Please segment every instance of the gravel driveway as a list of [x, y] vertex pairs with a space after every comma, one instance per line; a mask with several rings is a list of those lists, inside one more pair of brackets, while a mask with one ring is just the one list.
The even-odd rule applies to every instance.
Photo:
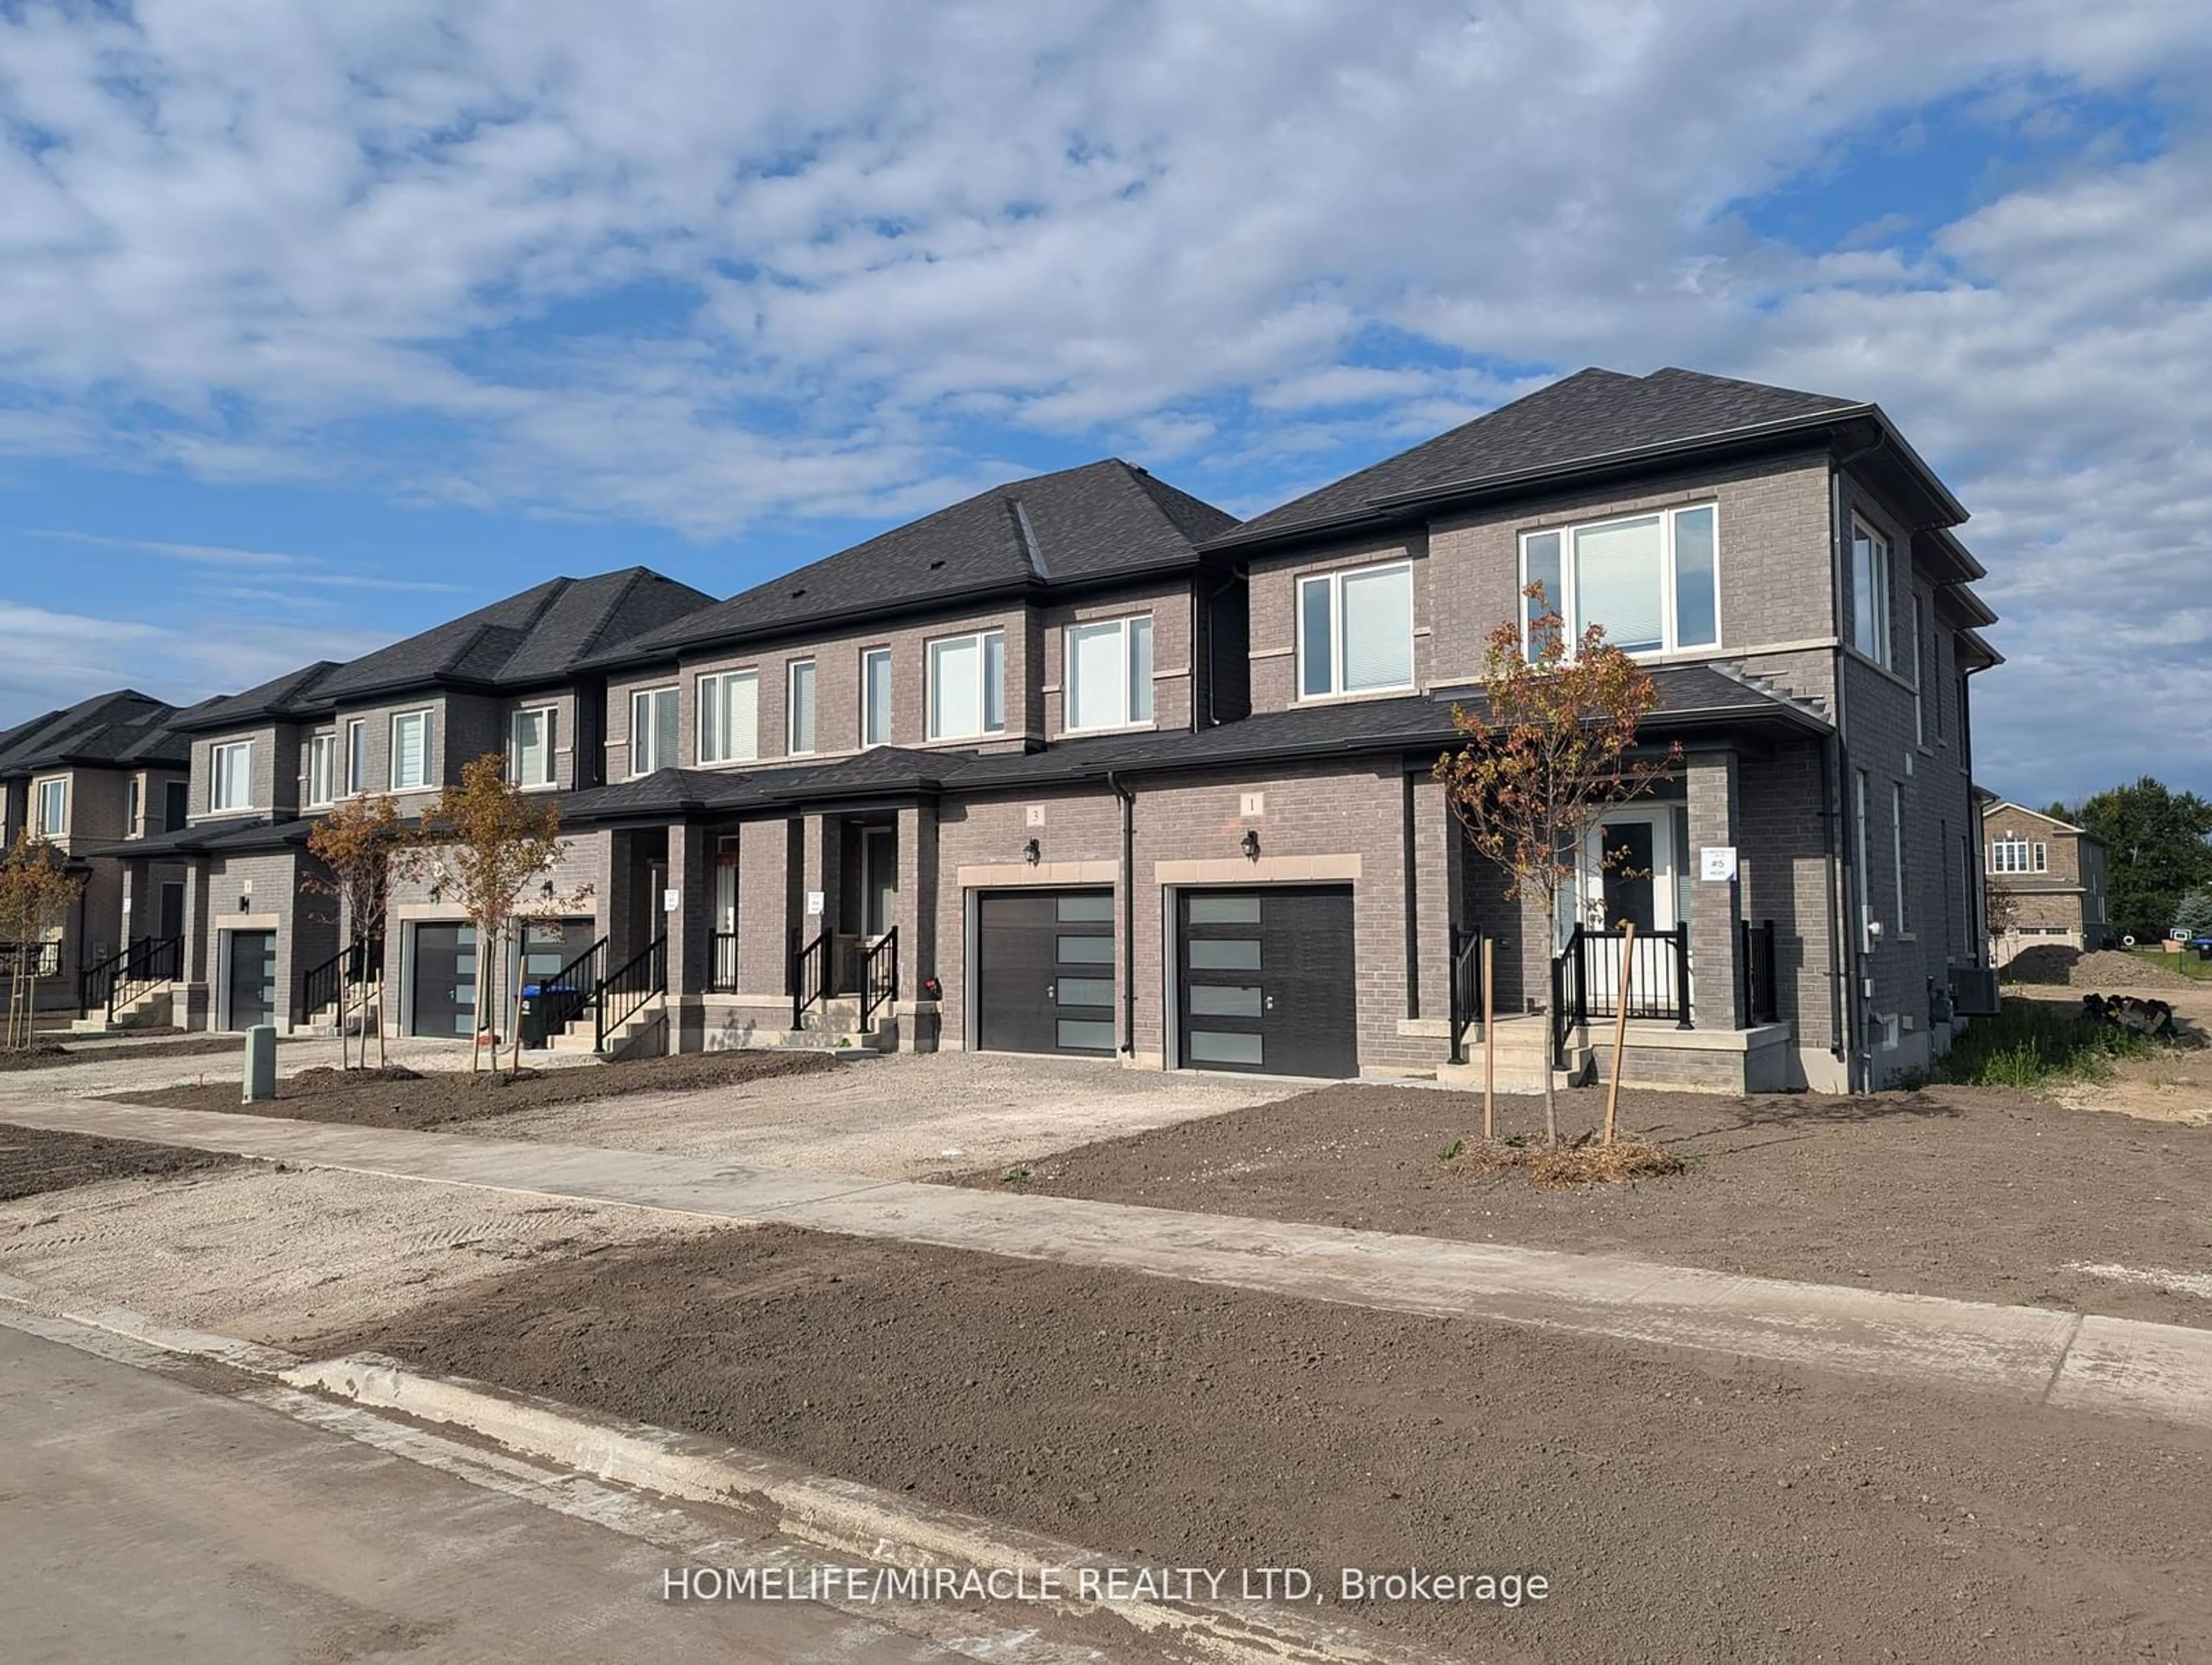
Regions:
[[1014, 1166], [1094, 1139], [1156, 1128], [1283, 1098], [1301, 1090], [1297, 1083], [1126, 1069], [1103, 1061], [945, 1052], [884, 1057], [830, 1073], [675, 1094], [647, 1095], [506, 1115], [463, 1132], [737, 1160], [758, 1165], [911, 1180], [981, 1168]]

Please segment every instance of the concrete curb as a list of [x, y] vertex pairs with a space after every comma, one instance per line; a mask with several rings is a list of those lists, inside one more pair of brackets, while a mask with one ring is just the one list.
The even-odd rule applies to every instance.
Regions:
[[[1127, 1566], [1087, 1549], [810, 1472], [703, 1438], [648, 1425], [586, 1416], [566, 1406], [477, 1382], [418, 1376], [389, 1358], [360, 1355], [305, 1364], [280, 1374], [285, 1383], [473, 1431], [509, 1448], [605, 1480], [745, 1511], [768, 1530], [887, 1567], [1055, 1572], [1071, 1588], [1082, 1571]], [[1044, 1606], [1070, 1617], [1102, 1616], [1127, 1625], [1154, 1645], [1188, 1649], [1196, 1657], [1237, 1665], [1425, 1665], [1445, 1657], [1409, 1644], [1382, 1644], [1364, 1632], [1271, 1603], [1088, 1600], [1072, 1595]]]

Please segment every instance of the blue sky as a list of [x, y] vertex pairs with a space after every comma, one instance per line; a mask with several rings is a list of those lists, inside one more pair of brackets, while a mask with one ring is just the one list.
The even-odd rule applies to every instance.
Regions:
[[0, 723], [118, 682], [185, 700], [389, 640], [544, 577], [641, 562], [722, 594], [999, 479], [1118, 453], [1238, 513], [1251, 513], [1589, 362], [1641, 372], [1670, 362], [1881, 401], [1966, 500], [2008, 665], [1980, 683], [1979, 774], [2006, 794], [2039, 802], [2148, 771], [2212, 792], [2212, 141], [2204, 120], [2212, 16], [2201, 3], [1862, 3], [1804, 15], [1759, 3], [1465, 5], [1109, 4], [771, 8], [692, 0], [390, 3], [344, 11], [227, 0], [95, 9], [27, 1], [0, 13]]

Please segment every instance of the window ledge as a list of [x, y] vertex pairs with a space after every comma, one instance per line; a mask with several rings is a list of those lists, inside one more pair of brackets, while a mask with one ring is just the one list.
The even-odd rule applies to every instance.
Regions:
[[1105, 735], [1158, 732], [1158, 726], [1156, 719], [1146, 721], [1087, 727], [1063, 726], [1060, 734], [1064, 738], [1089, 738]]
[[1421, 693], [1423, 689], [1416, 683], [1395, 687], [1322, 695], [1297, 695], [1293, 701], [1294, 706], [1320, 707], [1389, 698], [1401, 698]]

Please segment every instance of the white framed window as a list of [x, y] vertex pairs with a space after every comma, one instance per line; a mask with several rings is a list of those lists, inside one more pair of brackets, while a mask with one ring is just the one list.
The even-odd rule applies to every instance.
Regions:
[[633, 691], [630, 740], [630, 774], [635, 777], [651, 774], [660, 769], [678, 766], [679, 688], [672, 685]]
[[893, 744], [892, 650], [887, 647], [866, 650], [862, 655], [862, 744], [866, 747], [887, 745]]
[[1888, 538], [1855, 518], [1851, 535], [1851, 592], [1850, 644], [1856, 652], [1886, 667], [1891, 664], [1890, 600], [1893, 550]]
[[755, 761], [758, 756], [758, 674], [753, 670], [701, 675], [696, 680], [697, 761], [702, 764]]
[[367, 723], [363, 719], [354, 719], [346, 723], [345, 790], [349, 796], [362, 794], [368, 788]]
[[1996, 873], [2026, 873], [2047, 872], [2047, 844], [2039, 841], [2030, 841], [2008, 835], [2005, 838], [1993, 841], [1990, 847], [1990, 872]]
[[1413, 687], [1413, 580], [1410, 562], [1397, 562], [1378, 567], [1313, 575], [1298, 580], [1297, 633], [1300, 697], [1305, 699]]
[[1071, 732], [1137, 726], [1152, 721], [1153, 617], [1147, 614], [1108, 621], [1070, 625], [1066, 630], [1063, 680], [1065, 727]]
[[928, 691], [927, 695], [928, 738], [933, 741], [980, 737], [1005, 731], [1005, 633], [996, 630], [931, 641], [927, 649]]
[[397, 714], [391, 719], [391, 772], [392, 790], [398, 791], [425, 789], [430, 783], [431, 722], [428, 710]]
[[126, 784], [125, 835], [126, 838], [137, 838], [142, 832], [141, 820], [143, 796], [143, 777], [134, 775], [128, 778]]
[[787, 751], [792, 756], [812, 754], [816, 749], [816, 664], [811, 659], [791, 661], [787, 668]]
[[252, 806], [252, 744], [248, 740], [216, 744], [210, 750], [210, 807], [211, 811], [240, 811]]
[[[1632, 653], [1683, 651], [1717, 646], [1717, 507], [1705, 504], [1523, 533], [1520, 540], [1522, 586], [1542, 583], [1547, 611], [1560, 615], [1570, 646], [1593, 623], [1604, 626], [1607, 642]], [[1532, 599], [1523, 613], [1524, 649], [1533, 659], [1543, 647], [1532, 631], [1538, 608]]]
[[557, 708], [546, 706], [518, 709], [512, 714], [509, 751], [509, 775], [517, 785], [526, 788], [549, 788], [556, 784], [555, 754]]
[[309, 750], [307, 801], [312, 807], [330, 805], [334, 799], [334, 771], [337, 739], [335, 734], [318, 734], [311, 737]]
[[52, 839], [62, 836], [66, 828], [67, 780], [58, 777], [39, 782], [36, 788], [36, 805], [34, 830], [40, 837]]
[[1893, 782], [1893, 855], [1895, 890], [1895, 927], [1899, 936], [1909, 935], [1911, 927], [1904, 787], [1900, 784]]

